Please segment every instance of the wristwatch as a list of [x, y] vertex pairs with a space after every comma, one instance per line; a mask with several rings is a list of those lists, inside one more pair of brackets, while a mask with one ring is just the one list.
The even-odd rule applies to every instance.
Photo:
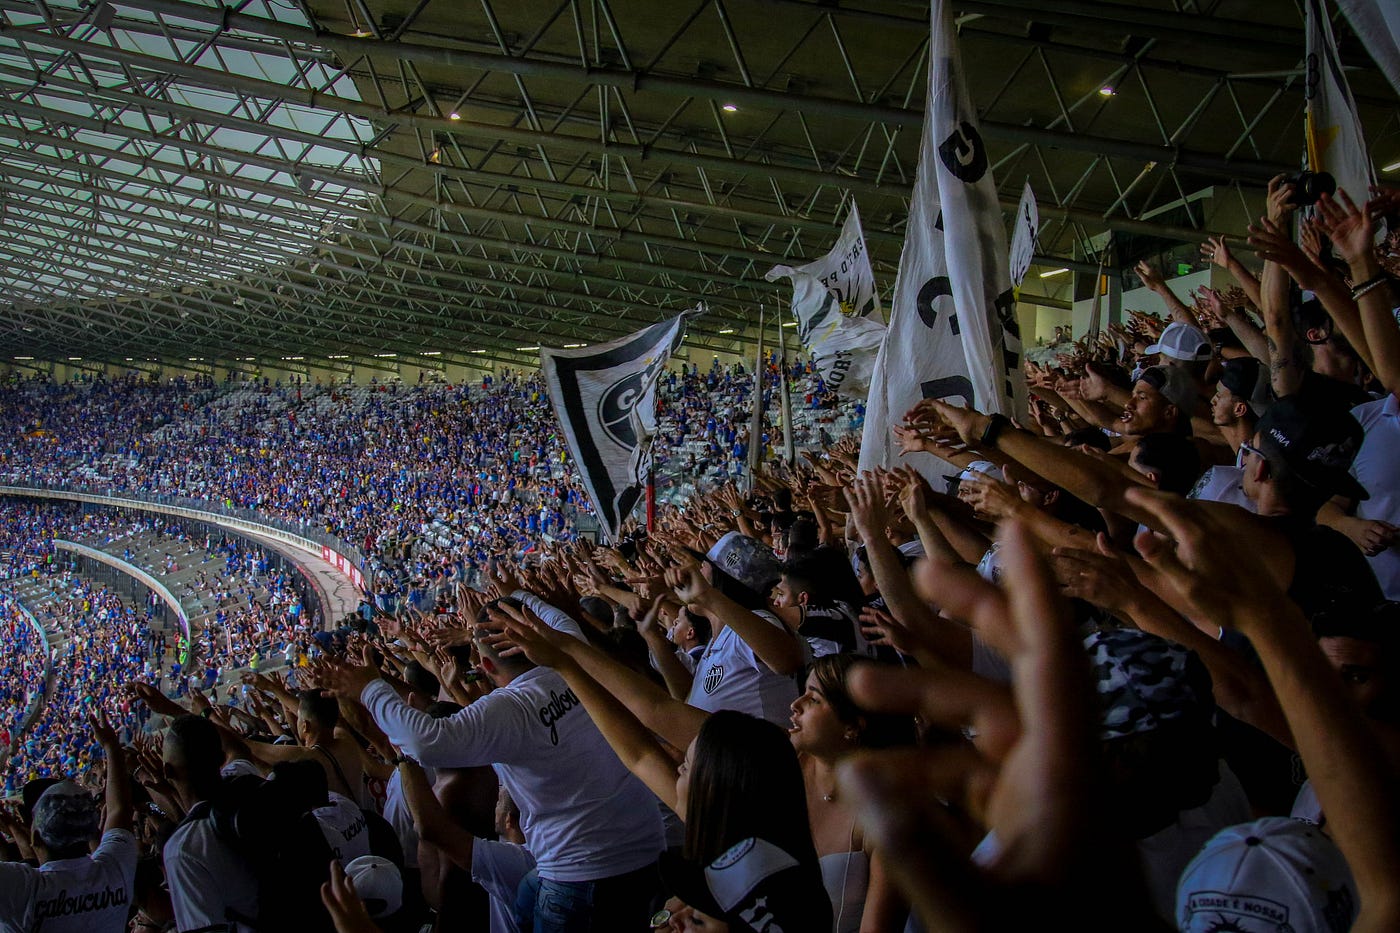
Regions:
[[997, 437], [1003, 430], [1011, 425], [1011, 420], [1004, 415], [997, 413], [991, 415], [980, 439], [980, 445], [987, 448], [995, 447]]

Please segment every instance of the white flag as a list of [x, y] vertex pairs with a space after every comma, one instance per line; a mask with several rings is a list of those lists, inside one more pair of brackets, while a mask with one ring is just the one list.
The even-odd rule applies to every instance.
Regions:
[[652, 438], [656, 429], [656, 383], [684, 334], [684, 315], [611, 342], [573, 350], [541, 349], [541, 371], [567, 443], [609, 542], [615, 542], [621, 525], [639, 501], [650, 464]]
[[1307, 162], [1310, 171], [1329, 173], [1358, 205], [1370, 198], [1369, 187], [1376, 184], [1376, 176], [1369, 156], [1356, 107], [1344, 74], [1323, 0], [1306, 0], [1306, 58], [1305, 73]]
[[813, 356], [819, 374], [830, 389], [854, 398], [863, 398], [869, 390], [876, 356], [886, 328], [880, 322], [878, 295], [854, 200], [835, 247], [824, 257], [795, 269], [784, 265], [774, 266], [764, 277], [770, 282], [787, 275], [793, 282], [792, 312], [798, 321], [798, 338]]
[[1386, 76], [1396, 92], [1400, 94], [1400, 6], [1388, 0], [1338, 0], [1338, 4], [1349, 21], [1355, 34], [1360, 38], [1377, 65]]
[[[977, 406], [981, 411], [1025, 415], [1026, 391], [1021, 365], [1021, 344], [1010, 280], [1006, 235], [988, 157], [961, 68], [953, 26], [945, 0], [932, 0], [929, 86], [919, 164], [894, 294], [891, 320], [877, 363], [867, 409], [859, 467], [892, 466], [899, 457], [889, 430], [922, 398], [944, 398]], [[929, 473], [946, 471], [922, 453], [920, 467]]]
[[1038, 205], [1028, 179], [1025, 184], [1014, 222], [1010, 251], [1010, 275], [1012, 287], [1019, 288], [1033, 260], [1039, 225]]

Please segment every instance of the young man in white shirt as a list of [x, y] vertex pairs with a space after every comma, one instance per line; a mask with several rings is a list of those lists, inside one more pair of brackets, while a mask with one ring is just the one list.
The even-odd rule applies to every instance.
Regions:
[[137, 856], [130, 791], [119, 740], [103, 718], [90, 722], [108, 760], [105, 795], [106, 815], [98, 848], [89, 855], [89, 843], [99, 829], [98, 804], [89, 791], [68, 780], [48, 788], [34, 804], [32, 842], [42, 864], [36, 869], [21, 863], [0, 863], [0, 930], [12, 933], [120, 933], [125, 930], [133, 893]]
[[[537, 667], [521, 656], [501, 658], [487, 642], [477, 639], [482, 671], [497, 688], [450, 718], [436, 719], [410, 707], [372, 667], [339, 666], [328, 678], [337, 695], [360, 700], [392, 743], [428, 767], [494, 766], [502, 784], [521, 808], [521, 823], [539, 867], [521, 882], [515, 909], [522, 928], [543, 931], [587, 929], [612, 931], [645, 930], [650, 901], [659, 883], [655, 864], [665, 841], [655, 798], [622, 764], [560, 676], [550, 669]], [[578, 623], [532, 594], [517, 590], [511, 598], [531, 609], [553, 627], [582, 639]]]

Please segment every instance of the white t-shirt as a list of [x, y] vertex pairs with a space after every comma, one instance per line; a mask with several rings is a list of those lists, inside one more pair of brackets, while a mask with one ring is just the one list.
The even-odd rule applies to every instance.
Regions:
[[335, 792], [329, 792], [330, 803], [325, 807], [314, 809], [313, 814], [321, 829], [323, 835], [335, 858], [347, 863], [358, 857], [371, 854], [367, 819], [365, 814], [353, 800]]
[[[753, 650], [732, 628], [725, 626], [710, 642], [698, 662], [687, 702], [698, 709], [714, 712], [724, 709], [745, 712], [787, 728], [790, 724], [791, 704], [800, 693], [795, 677], [774, 672], [756, 656]], [[784, 623], [771, 613], [760, 611], [755, 614], [768, 623], [786, 630]], [[806, 641], [799, 639], [805, 654], [811, 656]]]
[[[554, 881], [592, 881], [642, 869], [656, 860], [665, 842], [654, 796], [619, 760], [562, 676], [547, 668], [533, 668], [448, 718], [435, 719], [406, 705], [384, 680], [370, 683], [360, 698], [389, 740], [428, 767], [464, 767], [492, 765], [521, 812], [521, 827], [537, 860], [541, 876]], [[581, 638], [577, 623], [531, 594], [514, 593], [550, 626]]]
[[522, 933], [515, 916], [516, 893], [522, 880], [535, 866], [535, 859], [524, 846], [502, 841], [476, 840], [473, 845], [471, 873], [472, 880], [483, 888], [490, 896], [490, 912], [489, 933]]
[[[418, 855], [419, 837], [409, 808], [404, 795], [400, 770], [396, 767], [387, 784], [383, 815], [393, 829], [402, 847], [406, 867], [419, 868]], [[436, 778], [433, 769], [425, 769], [430, 787]]]
[[0, 863], [0, 931], [11, 933], [118, 933], [125, 930], [132, 899], [137, 857], [137, 842], [131, 830], [116, 829], [105, 832], [96, 851], [90, 856], [50, 861], [37, 869], [21, 863]]
[[[1395, 466], [1400, 460], [1400, 400], [1392, 393], [1383, 399], [1357, 406], [1351, 410], [1365, 432], [1364, 439], [1352, 464], [1350, 471], [1371, 496], [1357, 505], [1356, 514], [1363, 519], [1384, 521], [1400, 526], [1400, 470]], [[1400, 544], [1396, 544], [1368, 559], [1386, 598], [1390, 600], [1400, 599]]]
[[1257, 513], [1257, 504], [1246, 495], [1243, 488], [1244, 470], [1236, 466], [1212, 466], [1204, 472], [1190, 491], [1187, 498], [1195, 500], [1224, 503], [1240, 506], [1252, 513]]
[[176, 829], [164, 847], [163, 861], [177, 927], [181, 931], [194, 930], [213, 925], [230, 924], [239, 933], [252, 933], [258, 910], [258, 885], [246, 863], [217, 836], [211, 820], [205, 818], [188, 820]]

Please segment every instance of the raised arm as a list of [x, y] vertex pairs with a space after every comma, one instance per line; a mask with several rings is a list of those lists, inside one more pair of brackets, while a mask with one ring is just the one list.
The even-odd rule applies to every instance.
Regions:
[[1224, 627], [1238, 630], [1250, 639], [1275, 691], [1318, 799], [1328, 818], [1329, 831], [1344, 856], [1356, 882], [1360, 903], [1355, 932], [1400, 929], [1400, 891], [1393, 881], [1400, 871], [1400, 809], [1383, 752], [1314, 638], [1300, 609], [1271, 579], [1261, 555], [1251, 551], [1252, 542], [1229, 525], [1211, 521], [1209, 515], [1183, 508], [1183, 502], [1145, 491], [1134, 495], [1145, 508], [1152, 509], [1177, 544], [1174, 551], [1159, 539], [1143, 536], [1144, 558], [1202, 611]]
[[705, 580], [698, 563], [667, 571], [667, 581], [675, 590], [678, 599], [687, 606], [702, 613], [712, 620], [715, 638], [724, 627], [731, 628], [754, 652], [757, 658], [775, 673], [793, 675], [801, 670], [806, 660], [799, 637], [785, 627], [772, 624], [723, 594]]
[[1345, 191], [1339, 191], [1336, 199], [1324, 196], [1319, 203], [1319, 216], [1338, 256], [1348, 263], [1355, 290], [1355, 300], [1366, 343], [1373, 359], [1366, 361], [1386, 389], [1394, 394], [1400, 394], [1400, 330], [1393, 313], [1400, 297], [1390, 281], [1385, 278], [1374, 246], [1375, 216], [1384, 206], [1397, 198], [1393, 193], [1368, 202], [1364, 210], [1358, 210]]
[[105, 714], [99, 709], [88, 721], [94, 736], [103, 749], [106, 759], [105, 800], [106, 815], [103, 831], [122, 830], [132, 830], [134, 817], [130, 780], [126, 770], [122, 747], [115, 732], [107, 722]]
[[[493, 622], [502, 626], [513, 640], [535, 664], [552, 668], [560, 674], [578, 697], [592, 720], [624, 765], [673, 811], [683, 814], [683, 805], [678, 804], [676, 792], [676, 764], [646, 726], [609, 690], [588, 674], [575, 659], [570, 646], [562, 645], [562, 639], [551, 638], [545, 627], [533, 613], [503, 606], [492, 612]], [[697, 711], [701, 725], [706, 715]]]

